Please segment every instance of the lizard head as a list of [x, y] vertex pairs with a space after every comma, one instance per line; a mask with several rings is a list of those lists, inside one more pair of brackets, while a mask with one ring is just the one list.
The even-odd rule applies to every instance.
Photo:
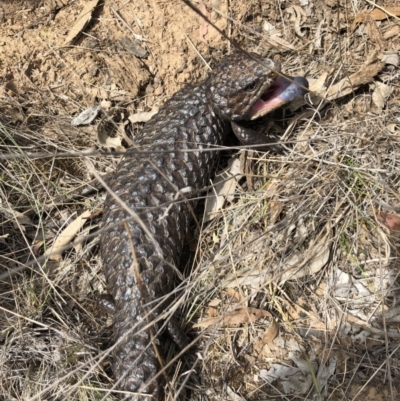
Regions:
[[206, 83], [208, 89], [207, 97], [212, 106], [213, 110], [223, 118], [231, 121], [254, 120], [266, 114], [297, 97], [305, 94], [309, 84], [304, 77], [289, 77], [280, 73], [280, 65], [269, 59], [263, 59], [258, 55], [251, 52], [251, 57], [241, 53], [235, 53], [225, 57], [215, 68]]

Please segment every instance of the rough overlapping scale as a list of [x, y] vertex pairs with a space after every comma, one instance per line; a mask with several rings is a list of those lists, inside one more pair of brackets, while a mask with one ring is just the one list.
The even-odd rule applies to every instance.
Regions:
[[[151, 234], [151, 239], [144, 231], [140, 224], [110, 195], [106, 199], [104, 210], [104, 229], [101, 236], [101, 257], [106, 278], [115, 303], [114, 326], [115, 339], [118, 343], [113, 354], [113, 369], [118, 390], [151, 393], [153, 401], [158, 401], [162, 398], [163, 374], [149, 385], [145, 385], [158, 373], [159, 366], [149, 334], [143, 327], [174, 300], [166, 295], [172, 292], [175, 282], [175, 267], [178, 263], [191, 217], [190, 210], [196, 205], [196, 201], [184, 201], [192, 197], [188, 189], [199, 190], [207, 185], [217, 157], [217, 152], [209, 149], [217, 149], [231, 129], [230, 122], [245, 117], [261, 90], [267, 86], [275, 72], [242, 54], [227, 56], [215, 69], [207, 80], [195, 86], [188, 86], [174, 95], [134, 138], [136, 154], [129, 154], [124, 157], [111, 182], [111, 189], [142, 221]], [[133, 243], [142, 282], [145, 288], [145, 294], [139, 286], [133, 262], [131, 239]], [[258, 79], [257, 93], [249, 93], [244, 86]], [[144, 400], [148, 398], [127, 394], [125, 399]], [[159, 304], [147, 318], [146, 313], [154, 307]], [[152, 151], [152, 154], [140, 154], [140, 151]], [[179, 338], [179, 333], [172, 333], [174, 338]], [[198, 198], [198, 192], [194, 192], [193, 198]], [[128, 225], [129, 235], [126, 230], [125, 221]], [[184, 198], [178, 191], [184, 191]], [[270, 61], [269, 66], [277, 67]], [[161, 256], [156, 248], [161, 249]]]

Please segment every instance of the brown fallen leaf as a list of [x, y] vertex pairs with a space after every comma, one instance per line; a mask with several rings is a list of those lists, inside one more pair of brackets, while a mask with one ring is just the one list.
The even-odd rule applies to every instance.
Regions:
[[331, 86], [327, 92], [326, 97], [327, 99], [332, 100], [345, 96], [351, 93], [359, 87], [372, 81], [375, 76], [381, 71], [385, 64], [378, 55], [375, 51], [367, 60], [363, 66], [356, 72], [344, 78], [335, 84]]
[[154, 108], [149, 112], [143, 112], [132, 114], [128, 116], [128, 119], [131, 123], [146, 122], [151, 119], [151, 117], [155, 115], [158, 111], [158, 108]]
[[305, 32], [301, 32], [301, 24], [306, 18], [306, 13], [301, 6], [293, 5], [284, 10], [290, 15], [289, 21], [293, 22], [294, 24], [294, 29], [296, 33], [299, 37], [303, 37], [305, 34]]
[[272, 318], [271, 314], [267, 311], [255, 308], [247, 307], [234, 310], [223, 316], [219, 316], [206, 319], [200, 322], [193, 325], [193, 328], [205, 328], [217, 323], [221, 322], [221, 326], [223, 327], [241, 324], [246, 323], [251, 323], [256, 321], [264, 317]]
[[64, 42], [63, 46], [67, 46], [73, 43], [74, 40], [78, 37], [88, 24], [92, 17], [92, 13], [98, 4], [99, 0], [91, 0], [86, 3], [78, 17], [75, 23], [72, 27], [68, 34], [66, 39]]
[[288, 280], [298, 280], [305, 276], [314, 275], [320, 271], [325, 266], [329, 259], [331, 246], [330, 238], [332, 236], [330, 224], [328, 224], [325, 229], [315, 238], [314, 238], [302, 252], [295, 252], [285, 260], [282, 273], [279, 281], [281, 285]]
[[242, 177], [240, 158], [230, 159], [228, 163], [228, 168], [216, 175], [213, 181], [214, 187], [207, 196], [205, 204], [204, 218], [204, 222], [210, 221], [218, 215], [217, 211], [221, 210], [226, 200], [232, 201], [237, 187], [238, 182]]
[[233, 288], [228, 288], [228, 290], [227, 291], [223, 291], [230, 297], [233, 298], [237, 301], [240, 302], [242, 299], [241, 295]]
[[398, 6], [395, 6], [391, 7], [385, 7], [384, 9], [385, 11], [375, 8], [374, 10], [370, 11], [363, 11], [355, 16], [353, 23], [354, 24], [362, 22], [364, 22], [367, 15], [374, 20], [377, 21], [383, 20], [389, 17], [391, 17], [400, 16], [400, 7]]
[[383, 31], [383, 39], [387, 40], [392, 38], [400, 34], [400, 26], [396, 25], [389, 27], [384, 33]]
[[373, 90], [371, 101], [372, 101], [371, 106], [371, 112], [378, 115], [381, 113], [384, 107], [385, 103], [387, 99], [390, 95], [392, 91], [392, 89], [390, 86], [378, 81], [377, 81], [373, 83], [374, 88], [374, 92]]
[[100, 110], [100, 107], [96, 105], [92, 105], [84, 110], [79, 115], [72, 119], [71, 124], [73, 126], [87, 125], [91, 123], [97, 116]]
[[271, 342], [277, 337], [279, 329], [279, 326], [276, 320], [274, 319], [272, 319], [271, 323], [268, 329], [265, 333], [263, 337], [260, 342], [263, 344], [267, 344]]
[[381, 33], [376, 24], [375, 20], [370, 12], [367, 11], [359, 14], [359, 18], [353, 22], [351, 29], [352, 32], [354, 32], [357, 23], [363, 23], [367, 28], [367, 32], [370, 39], [372, 43], [375, 43], [376, 47], [381, 51], [384, 47], [384, 42]]
[[213, 298], [215, 299], [210, 300], [208, 304], [207, 305], [208, 307], [212, 307], [214, 308], [218, 307], [221, 303], [222, 302], [221, 299], [217, 298]]
[[84, 212], [68, 225], [57, 237], [53, 245], [45, 252], [45, 256], [49, 256], [49, 260], [59, 261], [61, 258], [62, 249], [65, 245], [69, 244], [71, 240], [75, 237], [78, 232], [92, 215], [92, 212], [88, 210]]
[[270, 324], [265, 332], [265, 333], [261, 340], [256, 343], [254, 347], [257, 352], [259, 352], [263, 349], [264, 345], [271, 345], [273, 341], [277, 336], [279, 331], [279, 326], [276, 320], [272, 319]]
[[218, 313], [217, 309], [212, 307], [208, 307], [206, 310], [206, 314], [210, 317], [215, 317], [219, 314]]
[[390, 213], [382, 211], [376, 211], [375, 213], [377, 221], [384, 227], [396, 232], [400, 232], [400, 215], [394, 213]]
[[284, 205], [282, 202], [276, 201], [271, 201], [269, 205], [270, 215], [270, 224], [273, 225], [277, 222], [280, 215], [283, 209]]

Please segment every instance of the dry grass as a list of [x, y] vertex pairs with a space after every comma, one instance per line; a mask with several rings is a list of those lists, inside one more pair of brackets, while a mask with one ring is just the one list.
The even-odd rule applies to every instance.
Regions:
[[[167, 315], [177, 308], [182, 324], [197, 344], [169, 373], [175, 395], [184, 384], [191, 399], [261, 399], [398, 400], [400, 389], [399, 314], [398, 310], [400, 253], [398, 217], [400, 200], [399, 68], [380, 59], [400, 48], [400, 32], [397, 18], [379, 20], [362, 15], [356, 24], [354, 20], [369, 3], [326, 2], [292, 6], [270, 1], [261, 7], [255, 2], [220, 5], [219, 13], [233, 18], [217, 17], [217, 9], [210, 14], [220, 28], [247, 49], [280, 57], [284, 72], [294, 75], [307, 74], [313, 89], [309, 99], [295, 111], [276, 114], [270, 130], [283, 136], [281, 154], [248, 152], [241, 158], [245, 176], [236, 187], [234, 199], [211, 221], [201, 226], [195, 261], [187, 264], [181, 294]], [[124, 121], [130, 113], [153, 108], [186, 82], [201, 78], [208, 72], [184, 37], [186, 33], [207, 61], [220, 57], [231, 46], [208, 26], [208, 47], [199, 41], [199, 20], [179, 3], [169, 6], [156, 0], [151, 6], [114, 1], [122, 16], [138, 15], [142, 23], [141, 34], [149, 39], [150, 58], [142, 62], [116, 63], [120, 53], [105, 40], [126, 33], [105, 2], [89, 32], [100, 44], [89, 61], [86, 38], [70, 49], [59, 48], [53, 40], [73, 23], [75, 2], [56, 12], [67, 14], [46, 25], [38, 18], [28, 37], [23, 18], [26, 2], [5, 7], [5, 26], [12, 34], [4, 36], [6, 49], [0, 77], [0, 255], [0, 400], [113, 400], [109, 352], [112, 322], [95, 304], [99, 294], [107, 291], [97, 254], [97, 232], [104, 195], [86, 166], [87, 160], [103, 175], [113, 172], [118, 159], [97, 156], [57, 157], [57, 153], [85, 151], [96, 146], [95, 128], [101, 119], [84, 128], [71, 128], [70, 119], [105, 95]], [[268, 384], [262, 377], [275, 365], [301, 366], [302, 382], [311, 382], [306, 392], [287, 394], [282, 379]], [[43, 256], [67, 226], [86, 210], [91, 217], [58, 258]], [[271, 313], [256, 320], [232, 311], [258, 309]], [[321, 387], [322, 366], [334, 366], [325, 386]], [[221, 318], [217, 324], [191, 327], [210, 318]], [[31, 6], [33, 23], [42, 3]], [[172, 359], [177, 352], [168, 345], [167, 359]], [[49, 157], [23, 157], [36, 152]], [[101, 72], [91, 76], [93, 65]], [[18, 51], [18, 57], [11, 50], [13, 45]]]

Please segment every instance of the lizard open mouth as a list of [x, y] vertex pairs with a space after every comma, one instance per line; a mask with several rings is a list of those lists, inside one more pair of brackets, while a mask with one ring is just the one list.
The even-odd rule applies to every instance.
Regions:
[[258, 118], [274, 110], [282, 105], [291, 101], [297, 97], [302, 96], [307, 93], [308, 81], [303, 77], [279, 76], [255, 103], [250, 112], [250, 119], [253, 120]]

